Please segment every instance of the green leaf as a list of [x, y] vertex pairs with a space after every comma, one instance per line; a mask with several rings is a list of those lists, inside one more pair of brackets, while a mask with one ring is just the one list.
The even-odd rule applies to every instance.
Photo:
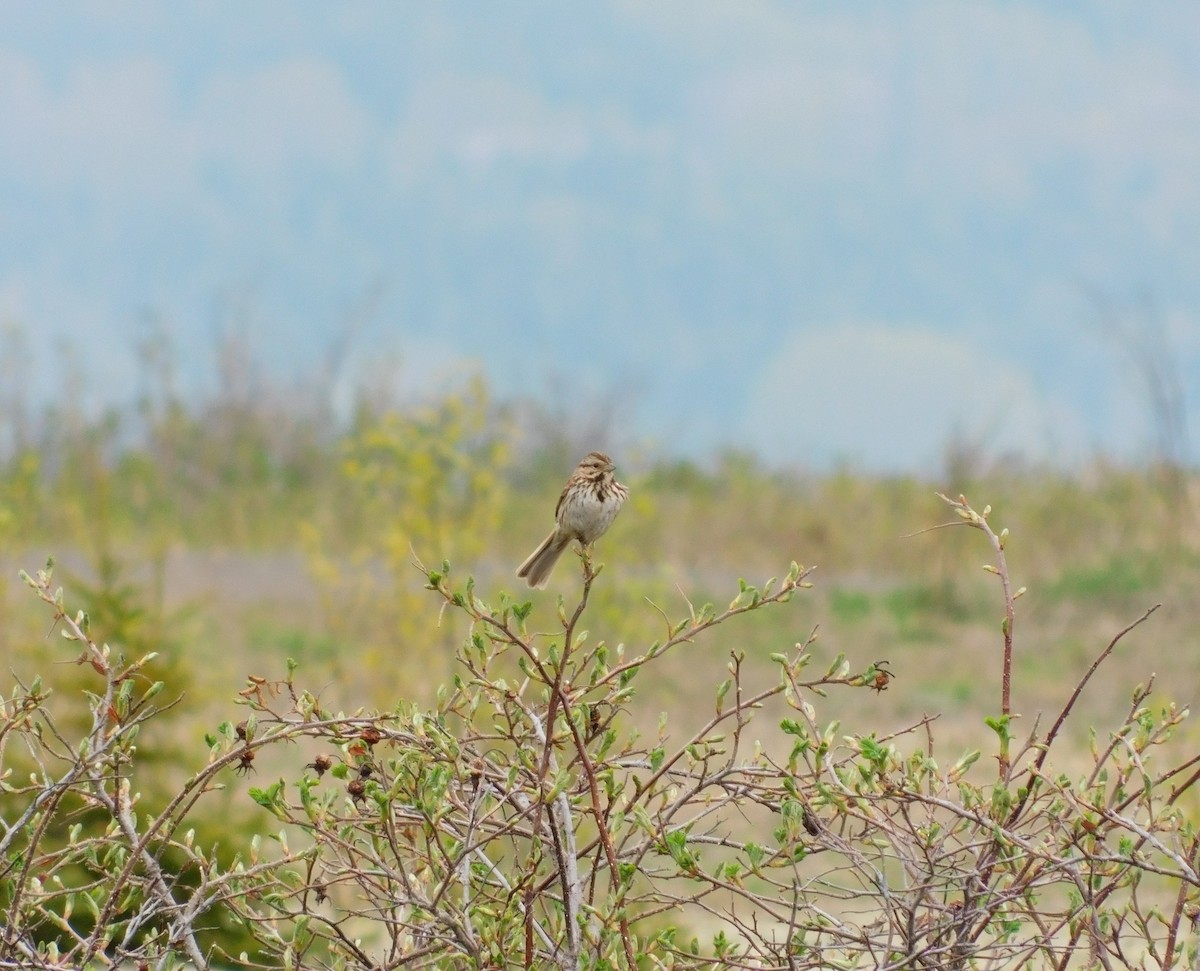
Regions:
[[754, 843], [747, 843], [744, 848], [747, 858], [752, 869], [757, 870], [766, 854], [763, 847]]
[[287, 784], [281, 779], [264, 789], [249, 787], [249, 795], [257, 804], [268, 810], [278, 818], [284, 821], [288, 819], [282, 795]]
[[732, 679], [726, 679], [718, 686], [716, 697], [716, 710], [719, 715], [723, 708], [723, 701], [732, 685]]
[[957, 781], [981, 756], [980, 750], [972, 750], [959, 758], [949, 771], [949, 778], [951, 782]]
[[687, 871], [695, 871], [697, 864], [697, 857], [687, 847], [687, 830], [680, 829], [666, 834], [665, 840], [668, 852], [672, 858], [681, 869]]
[[595, 760], [599, 762], [603, 760], [617, 739], [617, 731], [611, 727], [605, 730], [601, 743], [595, 754]]
[[800, 722], [792, 719], [784, 718], [779, 725], [783, 733], [807, 739], [808, 734], [808, 730], [807, 726]]
[[1006, 742], [1011, 741], [1012, 737], [1009, 726], [1010, 725], [1011, 715], [1004, 715], [997, 717], [989, 716], [985, 718], [985, 724], [995, 732], [1002, 741]]

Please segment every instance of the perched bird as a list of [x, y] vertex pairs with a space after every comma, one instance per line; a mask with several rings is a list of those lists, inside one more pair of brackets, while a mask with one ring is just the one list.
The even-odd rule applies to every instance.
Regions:
[[556, 527], [518, 569], [517, 576], [526, 579], [530, 587], [544, 587], [558, 558], [573, 539], [588, 547], [608, 529], [629, 494], [627, 488], [614, 479], [612, 459], [600, 452], [590, 452], [580, 463], [566, 483], [555, 510]]

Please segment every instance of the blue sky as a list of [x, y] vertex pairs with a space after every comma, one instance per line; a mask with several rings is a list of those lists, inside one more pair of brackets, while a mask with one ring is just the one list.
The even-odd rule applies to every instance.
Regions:
[[1200, 427], [1200, 8], [1192, 3], [848, 3], [732, 2], [427, 4], [384, 2], [7, 2], [0, 11], [0, 316], [34, 338], [34, 394], [53, 395], [66, 342], [95, 403], [128, 400], [138, 382], [134, 340], [149, 313], [171, 328], [191, 388], [211, 380], [215, 328], [228, 325], [231, 300], [260, 357], [285, 377], [313, 371], [351, 313], [372, 308], [354, 339], [344, 383], [387, 379], [401, 396], [436, 392], [478, 367], [501, 396], [528, 394], [561, 404], [579, 387], [588, 408], [627, 396], [625, 441], [692, 455], [732, 443], [757, 449], [771, 462], [933, 470], [952, 434], [997, 453], [1076, 459], [1098, 450], [1137, 459], [1151, 441], [1144, 397], [1119, 348], [1099, 331], [1093, 294], [1129, 325], [1153, 319], [1185, 384], [1192, 428]]

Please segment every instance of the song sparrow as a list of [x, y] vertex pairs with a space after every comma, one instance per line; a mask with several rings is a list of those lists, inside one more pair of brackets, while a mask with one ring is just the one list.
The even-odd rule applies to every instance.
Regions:
[[628, 489], [613, 478], [613, 463], [607, 455], [592, 451], [584, 458], [566, 483], [555, 510], [557, 526], [518, 569], [517, 576], [526, 579], [531, 587], [544, 587], [554, 566], [564, 549], [573, 539], [588, 547], [608, 529], [628, 495]]

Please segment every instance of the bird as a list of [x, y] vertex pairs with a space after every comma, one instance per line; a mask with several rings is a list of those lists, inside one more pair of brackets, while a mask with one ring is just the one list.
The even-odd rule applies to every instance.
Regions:
[[556, 527], [522, 564], [517, 571], [517, 576], [526, 580], [530, 587], [543, 588], [557, 560], [573, 539], [588, 548], [609, 528], [630, 492], [613, 477], [614, 464], [609, 456], [594, 450], [588, 453], [569, 477], [555, 508]]

